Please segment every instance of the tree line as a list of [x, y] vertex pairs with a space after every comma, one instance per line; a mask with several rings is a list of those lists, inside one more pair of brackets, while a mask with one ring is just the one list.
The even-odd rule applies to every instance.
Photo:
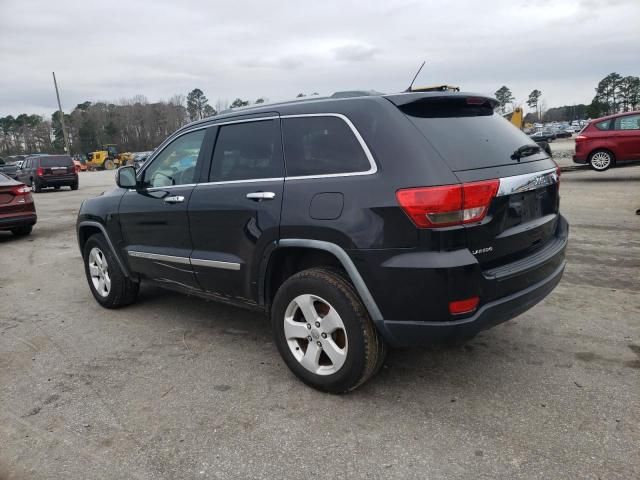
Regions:
[[[595, 118], [616, 113], [640, 109], [640, 76], [623, 76], [614, 72], [603, 78], [595, 88], [596, 94], [590, 104], [567, 105], [546, 110], [542, 98], [542, 92], [535, 88], [529, 95], [525, 103], [534, 111], [529, 112], [525, 118], [526, 122], [538, 121], [542, 119], [546, 121], [568, 121], [576, 119]], [[505, 113], [516, 106], [516, 100], [508, 86], [503, 85], [494, 94], [499, 103], [498, 109], [500, 113]]]
[[[230, 103], [219, 100], [212, 106], [201, 89], [197, 88], [186, 95], [174, 95], [170, 100], [151, 103], [142, 95], [120, 100], [116, 103], [87, 101], [77, 105], [64, 119], [69, 137], [71, 154], [84, 154], [99, 149], [105, 144], [114, 144], [122, 151], [139, 151], [152, 150], [174, 131], [190, 121], [194, 121], [213, 116], [226, 109], [263, 103], [268, 99], [261, 97], [252, 102], [238, 97]], [[593, 118], [614, 113], [640, 109], [640, 78], [636, 76], [623, 76], [614, 72], [603, 78], [595, 88], [596, 93], [590, 105], [567, 105], [546, 110], [540, 89], [533, 89], [525, 103], [534, 111], [527, 114], [525, 121], [565, 121], [581, 118]], [[0, 156], [30, 153], [64, 153], [64, 141], [60, 119], [60, 111], [55, 111], [49, 119], [40, 116], [23, 113], [15, 117], [11, 115], [0, 117]], [[516, 100], [509, 88], [504, 84], [494, 94], [499, 103], [498, 109], [502, 114], [516, 105]], [[297, 98], [305, 97], [305, 93], [298, 93]], [[312, 96], [319, 95], [313, 91]]]
[[[71, 154], [83, 154], [100, 149], [106, 144], [115, 144], [120, 151], [145, 151], [154, 149], [168, 136], [186, 123], [215, 115], [222, 110], [247, 106], [253, 102], [239, 98], [230, 103], [219, 99], [214, 106], [210, 104], [203, 91], [197, 88], [186, 95], [175, 95], [167, 101], [151, 102], [141, 95], [126, 99], [122, 99], [116, 103], [87, 101], [76, 105], [70, 113], [65, 113], [64, 122], [68, 132]], [[10, 115], [0, 118], [0, 156], [35, 153], [61, 153], [65, 152], [60, 112], [56, 110], [49, 119], [38, 115], [21, 114], [15, 117]], [[267, 99], [263, 97], [254, 100], [256, 104], [264, 103]]]

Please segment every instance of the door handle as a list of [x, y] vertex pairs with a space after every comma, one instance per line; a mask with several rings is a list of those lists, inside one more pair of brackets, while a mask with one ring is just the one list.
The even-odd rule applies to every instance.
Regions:
[[169, 196], [164, 198], [164, 202], [169, 204], [182, 203], [184, 200], [184, 196]]
[[274, 199], [276, 195], [274, 192], [254, 192], [246, 194], [246, 198], [256, 201], [269, 200], [270, 200]]

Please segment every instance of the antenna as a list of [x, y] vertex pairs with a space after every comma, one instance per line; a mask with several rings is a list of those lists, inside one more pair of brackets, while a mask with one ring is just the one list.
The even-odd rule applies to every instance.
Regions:
[[410, 92], [413, 85], [419, 74], [424, 66], [426, 62], [427, 61], [423, 61], [421, 65], [413, 78], [409, 86], [405, 91], [406, 92]]

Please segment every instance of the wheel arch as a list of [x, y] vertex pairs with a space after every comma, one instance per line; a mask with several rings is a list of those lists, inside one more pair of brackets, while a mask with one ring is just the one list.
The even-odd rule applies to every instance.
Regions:
[[119, 265], [125, 276], [130, 279], [131, 275], [127, 265], [123, 262], [121, 257], [118, 253], [105, 227], [100, 222], [86, 220], [79, 223], [77, 227], [77, 238], [79, 247], [82, 255], [86, 242], [93, 234], [98, 233], [103, 234], [109, 247], [116, 258]]
[[258, 283], [260, 303], [269, 306], [278, 287], [290, 276], [298, 271], [315, 266], [339, 266], [344, 270], [354, 286], [373, 321], [377, 323], [382, 321], [382, 315], [367, 286], [352, 260], [344, 250], [336, 244], [324, 241], [307, 239], [283, 239], [278, 242], [262, 263]]

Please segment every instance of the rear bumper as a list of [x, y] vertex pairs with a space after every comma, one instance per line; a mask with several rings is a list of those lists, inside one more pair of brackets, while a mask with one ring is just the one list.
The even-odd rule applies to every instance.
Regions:
[[22, 213], [22, 214], [5, 217], [0, 216], [0, 230], [9, 230], [15, 228], [24, 226], [33, 225], [37, 222], [37, 216], [35, 213], [27, 214]]
[[483, 305], [476, 314], [471, 317], [456, 321], [444, 322], [394, 321], [385, 320], [378, 322], [377, 326], [387, 342], [391, 345], [396, 347], [425, 345], [473, 337], [480, 332], [511, 319], [523, 313], [541, 301], [554, 289], [561, 279], [566, 264], [564, 260], [559, 267], [547, 278], [525, 289], [508, 296]]
[[71, 185], [78, 182], [78, 178], [77, 174], [73, 175], [64, 175], [56, 176], [38, 177], [38, 182], [41, 187], [58, 186], [66, 186]]
[[[381, 308], [381, 319], [376, 321], [376, 326], [387, 342], [393, 346], [409, 346], [430, 344], [472, 337], [479, 332], [515, 317], [532, 307], [550, 293], [560, 280], [565, 266], [565, 254], [568, 241], [569, 226], [564, 217], [558, 215], [554, 236], [542, 247], [525, 257], [489, 270], [481, 270], [475, 258], [469, 253], [469, 258], [466, 262], [461, 251], [420, 253], [409, 257], [410, 263], [398, 266], [397, 258], [404, 258], [407, 254], [402, 254], [383, 264], [403, 268], [386, 268], [377, 272], [379, 281], [371, 283], [373, 297]], [[480, 307], [474, 314], [459, 318], [451, 315], [448, 310], [448, 301], [473, 297], [480, 296]], [[380, 282], [385, 284], [386, 294], [378, 288]]]

